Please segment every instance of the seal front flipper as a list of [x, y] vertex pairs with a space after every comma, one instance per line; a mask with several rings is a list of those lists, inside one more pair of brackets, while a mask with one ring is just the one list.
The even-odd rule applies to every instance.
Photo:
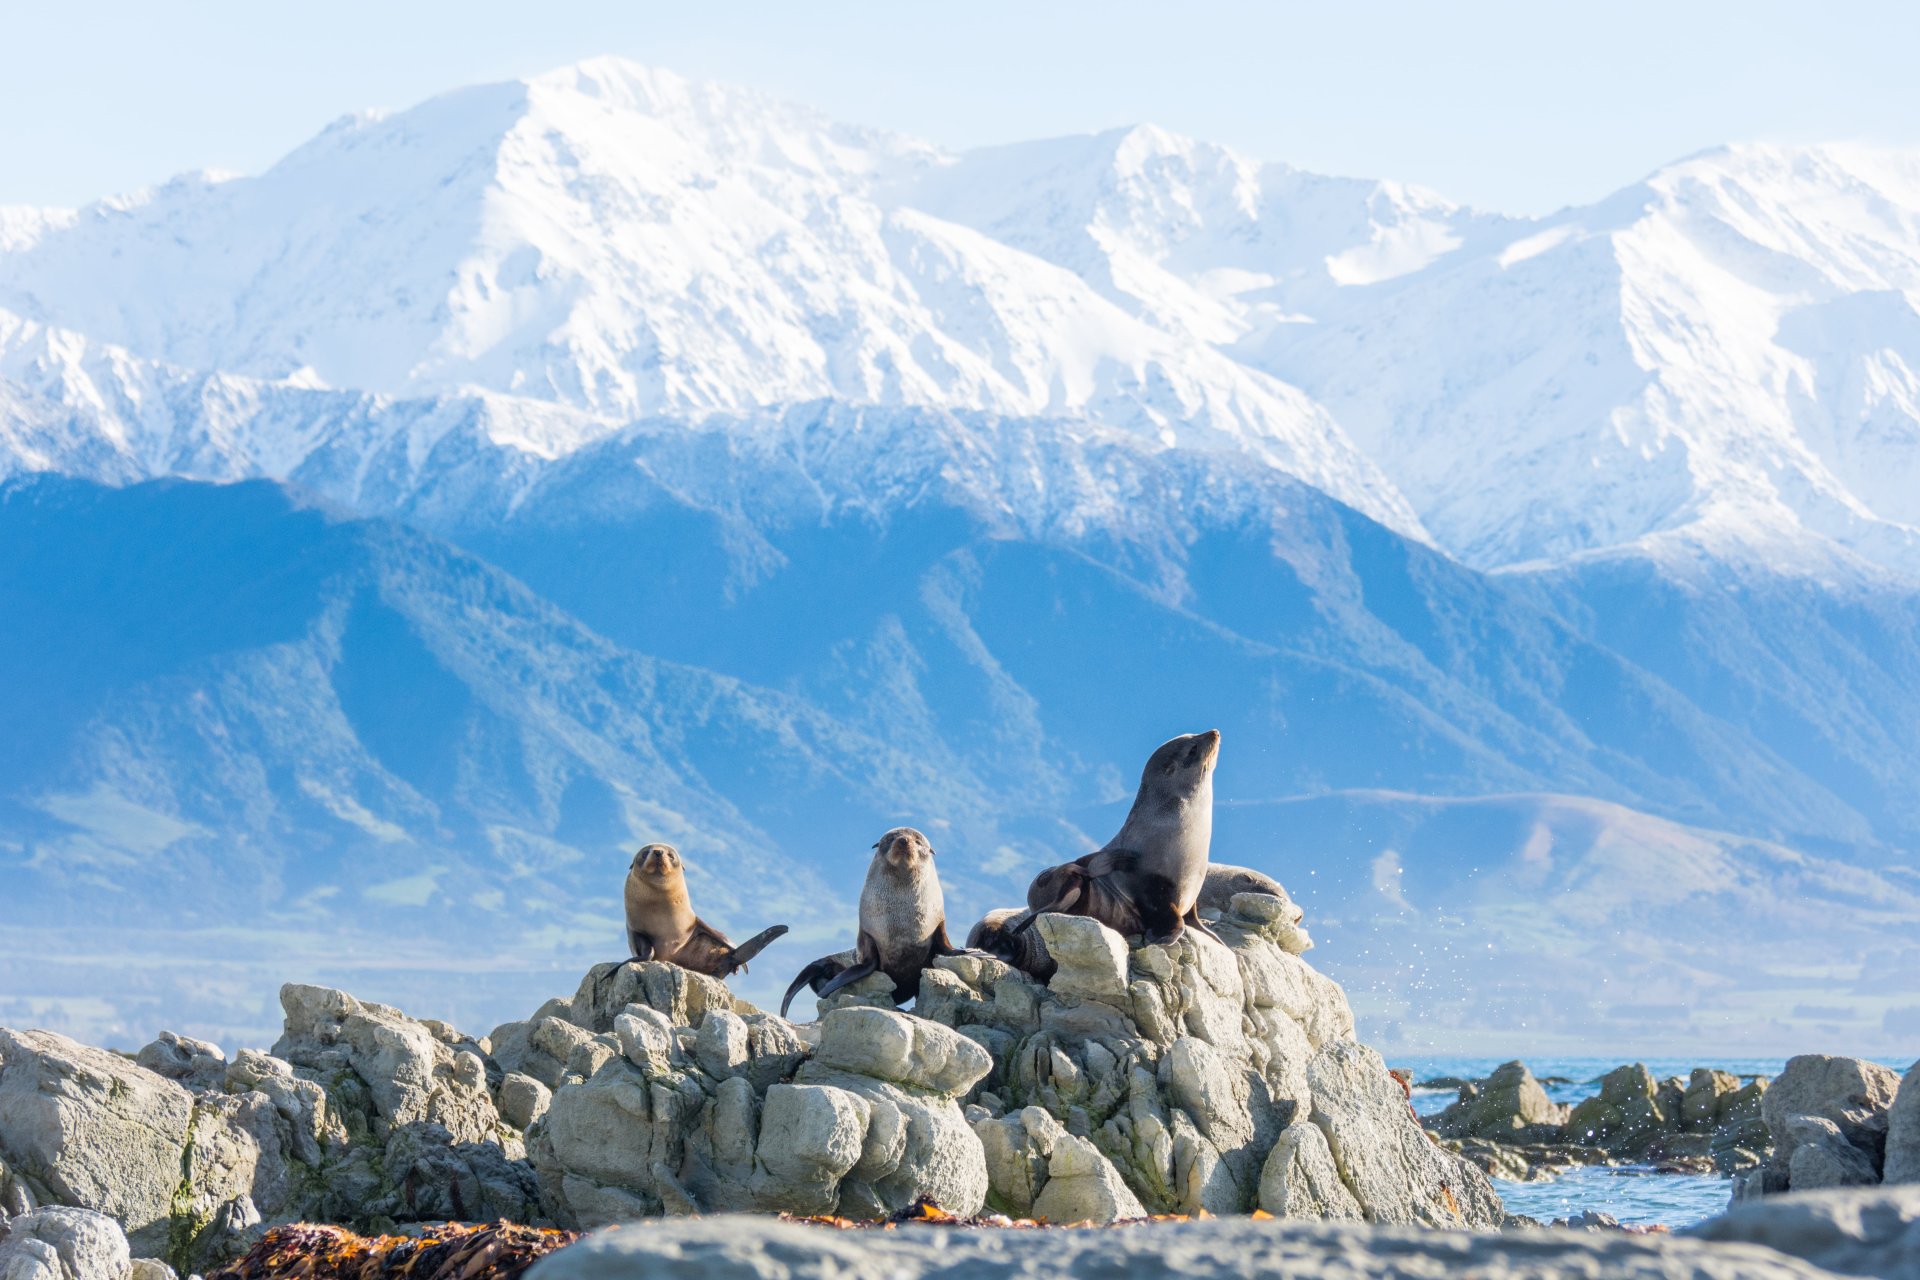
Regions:
[[628, 936], [631, 958], [629, 962], [639, 961], [643, 962], [653, 959], [655, 949], [651, 939], [645, 935], [636, 931], [628, 930]]
[[757, 956], [761, 950], [789, 931], [789, 926], [777, 925], [764, 930], [737, 947], [731, 949], [730, 959], [733, 970], [745, 971], [747, 962]]
[[1183, 916], [1183, 922], [1217, 942], [1225, 943], [1198, 914], [1198, 903]]

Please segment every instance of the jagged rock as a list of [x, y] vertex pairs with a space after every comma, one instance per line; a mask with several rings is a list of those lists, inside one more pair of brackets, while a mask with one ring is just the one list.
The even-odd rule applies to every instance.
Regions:
[[1039, 917], [1035, 924], [1057, 969], [1047, 986], [1059, 997], [1094, 1000], [1116, 1005], [1125, 1001], [1128, 989], [1128, 954], [1124, 938], [1089, 917], [1046, 914]]
[[1496, 1225], [1505, 1209], [1479, 1169], [1438, 1149], [1427, 1136], [1406, 1105], [1404, 1094], [1375, 1051], [1348, 1040], [1324, 1047], [1307, 1066], [1313, 1122], [1323, 1130], [1343, 1183], [1353, 1192], [1369, 1222], [1451, 1226]]
[[759, 1163], [764, 1179], [758, 1191], [765, 1199], [778, 1199], [795, 1205], [795, 1213], [831, 1213], [837, 1207], [840, 1181], [862, 1160], [872, 1109], [865, 1100], [845, 1090], [823, 1085], [776, 1085], [769, 1088], [758, 1141]]
[[1644, 1064], [1621, 1066], [1601, 1077], [1600, 1093], [1573, 1106], [1566, 1122], [1567, 1136], [1573, 1141], [1620, 1150], [1634, 1150], [1668, 1128], [1672, 1108], [1661, 1105], [1661, 1087]]
[[1885, 1183], [1920, 1183], [1920, 1062], [1916, 1062], [1906, 1073], [1889, 1112], [1883, 1175]]
[[127, 1280], [179, 1280], [178, 1273], [174, 1268], [162, 1260], [153, 1258], [135, 1258], [131, 1262]]
[[225, 1056], [217, 1046], [207, 1042], [180, 1036], [170, 1031], [162, 1031], [156, 1039], [141, 1049], [134, 1058], [137, 1064], [166, 1078], [179, 1082], [195, 1092], [221, 1087], [224, 1082], [228, 1066]]
[[1363, 1220], [1365, 1215], [1359, 1203], [1343, 1183], [1322, 1129], [1311, 1123], [1295, 1123], [1283, 1131], [1268, 1157], [1260, 1180], [1260, 1207], [1276, 1217], [1331, 1220]]
[[[648, 1229], [600, 1232], [539, 1261], [526, 1280], [707, 1280], [818, 1280], [886, 1277], [891, 1280], [1015, 1280], [1021, 1277], [1084, 1277], [1177, 1276], [1187, 1280], [1226, 1280], [1246, 1276], [1284, 1276], [1302, 1280], [1431, 1280], [1466, 1275], [1486, 1280], [1833, 1280], [1811, 1264], [1759, 1245], [1608, 1231], [1460, 1232], [1318, 1223], [1229, 1220], [1164, 1224], [1113, 1231], [943, 1230], [835, 1231], [759, 1218], [726, 1217], [649, 1225]], [[1900, 1270], [1857, 1271], [1857, 1275], [1900, 1276]], [[1868, 1254], [1882, 1261], [1890, 1250]]]
[[1032, 1214], [1043, 1221], [1061, 1224], [1085, 1222], [1108, 1223], [1116, 1220], [1145, 1217], [1145, 1210], [1113, 1165], [1089, 1140], [1062, 1132], [1055, 1138], [1048, 1162], [1048, 1178], [1032, 1204]]
[[1875, 1185], [1880, 1179], [1868, 1154], [1852, 1145], [1833, 1121], [1814, 1115], [1795, 1115], [1788, 1118], [1785, 1133], [1778, 1143], [1788, 1151], [1787, 1183], [1789, 1188], [1802, 1191]]
[[0, 1220], [0, 1276], [8, 1280], [126, 1280], [132, 1269], [129, 1242], [120, 1225], [108, 1215], [82, 1208], [51, 1206]]
[[486, 1085], [486, 1061], [474, 1042], [450, 1045], [427, 1026], [388, 1006], [359, 1001], [339, 990], [289, 983], [280, 990], [286, 1027], [272, 1054], [312, 1073], [316, 1080], [332, 1091], [347, 1086], [350, 1074], [371, 1100], [377, 1130], [382, 1133], [407, 1124], [424, 1123], [444, 1126], [457, 1142], [484, 1142], [496, 1137], [501, 1119]]
[[973, 1121], [974, 1134], [981, 1142], [989, 1176], [988, 1208], [1016, 1218], [1032, 1217], [1035, 1201], [1051, 1175], [1050, 1158], [1055, 1144], [1065, 1133], [1063, 1126], [1041, 1107], [1028, 1107], [1000, 1118], [984, 1115]]
[[[1762, 1113], [1773, 1140], [1766, 1190], [1795, 1189], [1794, 1164], [1802, 1142], [1816, 1149], [1801, 1159], [1817, 1186], [1853, 1185], [1826, 1179], [1851, 1179], [1860, 1167], [1832, 1144], [1835, 1140], [1858, 1153], [1870, 1174], [1866, 1181], [1877, 1181], [1881, 1176], [1889, 1123], [1888, 1116], [1901, 1080], [1891, 1069], [1858, 1059], [1820, 1055], [1802, 1055], [1791, 1058], [1782, 1074], [1770, 1084], [1761, 1102]], [[1827, 1125], [1795, 1124], [1800, 1116], [1825, 1121]]]
[[[105, 1213], [122, 1224], [137, 1251], [148, 1255], [167, 1251], [170, 1235], [193, 1234], [196, 1218], [249, 1189], [259, 1148], [247, 1134], [235, 1132], [179, 1085], [117, 1055], [85, 1046], [50, 1032], [0, 1030], [0, 1159], [42, 1206], [66, 1205]], [[190, 1138], [194, 1146], [182, 1169]]]
[[1561, 1141], [1566, 1134], [1570, 1108], [1553, 1102], [1523, 1062], [1511, 1061], [1498, 1068], [1474, 1090], [1463, 1089], [1458, 1101], [1432, 1120], [1429, 1127], [1442, 1136], [1456, 1138], [1474, 1137], [1515, 1142], [1545, 1143]]

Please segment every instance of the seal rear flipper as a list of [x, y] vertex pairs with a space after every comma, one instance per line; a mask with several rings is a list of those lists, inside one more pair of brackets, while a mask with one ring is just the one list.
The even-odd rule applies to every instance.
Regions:
[[814, 985], [814, 991], [818, 998], [825, 999], [841, 989], [878, 971], [878, 964], [874, 959], [868, 959], [844, 969], [823, 985]]
[[767, 946], [789, 931], [789, 927], [785, 925], [776, 925], [764, 930], [737, 947], [731, 949], [730, 962], [732, 967], [730, 971], [744, 971], [748, 962]]
[[812, 961], [800, 971], [786, 991], [780, 1009], [780, 1017], [786, 1018], [792, 1000], [803, 986], [811, 986], [817, 994], [820, 990], [820, 984], [843, 972], [847, 966], [835, 954]]

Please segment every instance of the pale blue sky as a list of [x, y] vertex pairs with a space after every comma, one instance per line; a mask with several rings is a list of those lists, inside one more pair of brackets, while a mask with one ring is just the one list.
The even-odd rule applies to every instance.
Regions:
[[299, 5], [211, 0], [190, 4], [3, 0], [0, 16], [0, 203], [68, 204], [150, 183], [191, 167], [257, 171], [346, 110], [405, 105], [459, 84], [531, 73], [597, 53], [616, 53], [690, 74], [754, 84], [854, 121], [889, 126], [958, 147], [1149, 121], [1312, 169], [1417, 181], [1474, 204], [1526, 213], [1592, 200], [1669, 160], [1726, 140], [1920, 142], [1920, 6], [1894, 4], [1666, 3], [1556, 4], [1464, 3], [998, 3], [688, 4], [397, 0]]

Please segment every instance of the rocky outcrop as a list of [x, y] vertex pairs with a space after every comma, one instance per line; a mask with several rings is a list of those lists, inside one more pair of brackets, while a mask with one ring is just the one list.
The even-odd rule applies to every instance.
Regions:
[[[529, 1143], [545, 1210], [562, 1226], [590, 1226], [636, 1215], [754, 1209], [875, 1218], [930, 1195], [949, 1210], [1102, 1221], [1159, 1212], [1244, 1213], [1268, 1201], [1268, 1211], [1454, 1225], [1497, 1225], [1504, 1213], [1482, 1174], [1430, 1144], [1378, 1056], [1358, 1045], [1344, 995], [1289, 949], [1306, 945], [1296, 907], [1269, 894], [1236, 894], [1216, 927], [1227, 945], [1193, 933], [1174, 946], [1135, 948], [1090, 918], [1043, 915], [1035, 925], [1053, 966], [1045, 984], [989, 957], [946, 957], [924, 976], [913, 1014], [893, 1009], [882, 984], [855, 984], [824, 1003], [820, 1023], [799, 1028], [730, 998], [722, 984], [655, 964], [598, 967], [570, 1002], [552, 1001], [527, 1023], [509, 1024], [490, 1037], [503, 1067], [551, 1091]], [[1317, 1147], [1295, 1135], [1273, 1176], [1266, 1173], [1284, 1131], [1300, 1124], [1316, 1130]]]
[[1459, 1100], [1425, 1123], [1447, 1146], [1496, 1176], [1525, 1181], [1549, 1176], [1572, 1166], [1646, 1161], [1673, 1172], [1735, 1172], [1759, 1165], [1771, 1146], [1760, 1108], [1769, 1083], [1764, 1077], [1745, 1082], [1728, 1072], [1698, 1068], [1686, 1079], [1657, 1080], [1643, 1064], [1624, 1065], [1601, 1076], [1597, 1093], [1571, 1106], [1553, 1103], [1524, 1064], [1511, 1061], [1483, 1081], [1458, 1081]]
[[306, 1218], [365, 1224], [438, 1218], [527, 1217], [536, 1211], [537, 1193], [519, 1131], [500, 1117], [488, 1082], [499, 1074], [478, 1044], [442, 1026], [324, 988], [291, 985], [281, 991], [287, 1030], [272, 1054], [244, 1049], [229, 1061], [216, 1046], [165, 1033], [129, 1059], [43, 1032], [0, 1031], [0, 1206], [16, 1215], [38, 1206], [64, 1205], [100, 1211], [122, 1225], [135, 1254], [163, 1258], [185, 1274], [238, 1253], [270, 1222]]
[[1192, 1280], [1279, 1274], [1301, 1280], [1428, 1280], [1449, 1275], [1496, 1280], [1831, 1280], [1839, 1274], [1903, 1280], [1920, 1274], [1920, 1191], [1897, 1197], [1884, 1190], [1787, 1197], [1756, 1212], [1740, 1211], [1684, 1235], [1534, 1229], [1494, 1233], [1440, 1232], [1355, 1224], [1229, 1220], [1160, 1224], [1109, 1231], [992, 1231], [909, 1226], [887, 1231], [833, 1231], [761, 1218], [726, 1217], [653, 1224], [646, 1230], [597, 1233], [540, 1261], [527, 1280], [619, 1280], [642, 1275], [658, 1280], [865, 1277], [1007, 1280], [1030, 1276], [1087, 1277], [1170, 1275]]
[[1505, 1214], [1486, 1177], [1427, 1138], [1379, 1056], [1358, 1043], [1345, 995], [1298, 956], [1308, 943], [1296, 907], [1278, 895], [1236, 892], [1209, 937], [1193, 929], [1175, 946], [1134, 948], [1091, 918], [1044, 915], [1034, 926], [1052, 965], [1045, 983], [983, 955], [948, 956], [925, 974], [913, 1013], [892, 1007], [888, 981], [855, 984], [822, 1003], [818, 1023], [795, 1025], [734, 998], [723, 982], [657, 962], [596, 965], [573, 992], [480, 1039], [326, 987], [283, 987], [284, 1033], [270, 1054], [246, 1049], [229, 1060], [217, 1046], [165, 1033], [131, 1060], [39, 1032], [0, 1032], [0, 1203], [12, 1214], [54, 1204], [101, 1210], [126, 1225], [135, 1253], [162, 1256], [186, 1273], [242, 1251], [272, 1224], [301, 1219], [383, 1229], [402, 1222], [503, 1219], [582, 1228], [644, 1216], [757, 1210], [878, 1219], [928, 1197], [957, 1215], [989, 1209], [1054, 1221], [1110, 1221], [1162, 1213], [1247, 1214], [1449, 1226], [1498, 1226]]
[[1895, 1071], [1861, 1059], [1803, 1054], [1792, 1059], [1762, 1100], [1762, 1116], [1772, 1140], [1772, 1153], [1765, 1165], [1737, 1176], [1733, 1192], [1735, 1202], [1785, 1192], [1876, 1185], [1881, 1181], [1887, 1156], [1891, 1112], [1902, 1081]]
[[1458, 1101], [1430, 1121], [1428, 1127], [1435, 1133], [1447, 1138], [1477, 1138], [1516, 1143], [1564, 1141], [1571, 1108], [1553, 1102], [1523, 1062], [1513, 1061], [1500, 1066], [1483, 1082], [1462, 1085]]

